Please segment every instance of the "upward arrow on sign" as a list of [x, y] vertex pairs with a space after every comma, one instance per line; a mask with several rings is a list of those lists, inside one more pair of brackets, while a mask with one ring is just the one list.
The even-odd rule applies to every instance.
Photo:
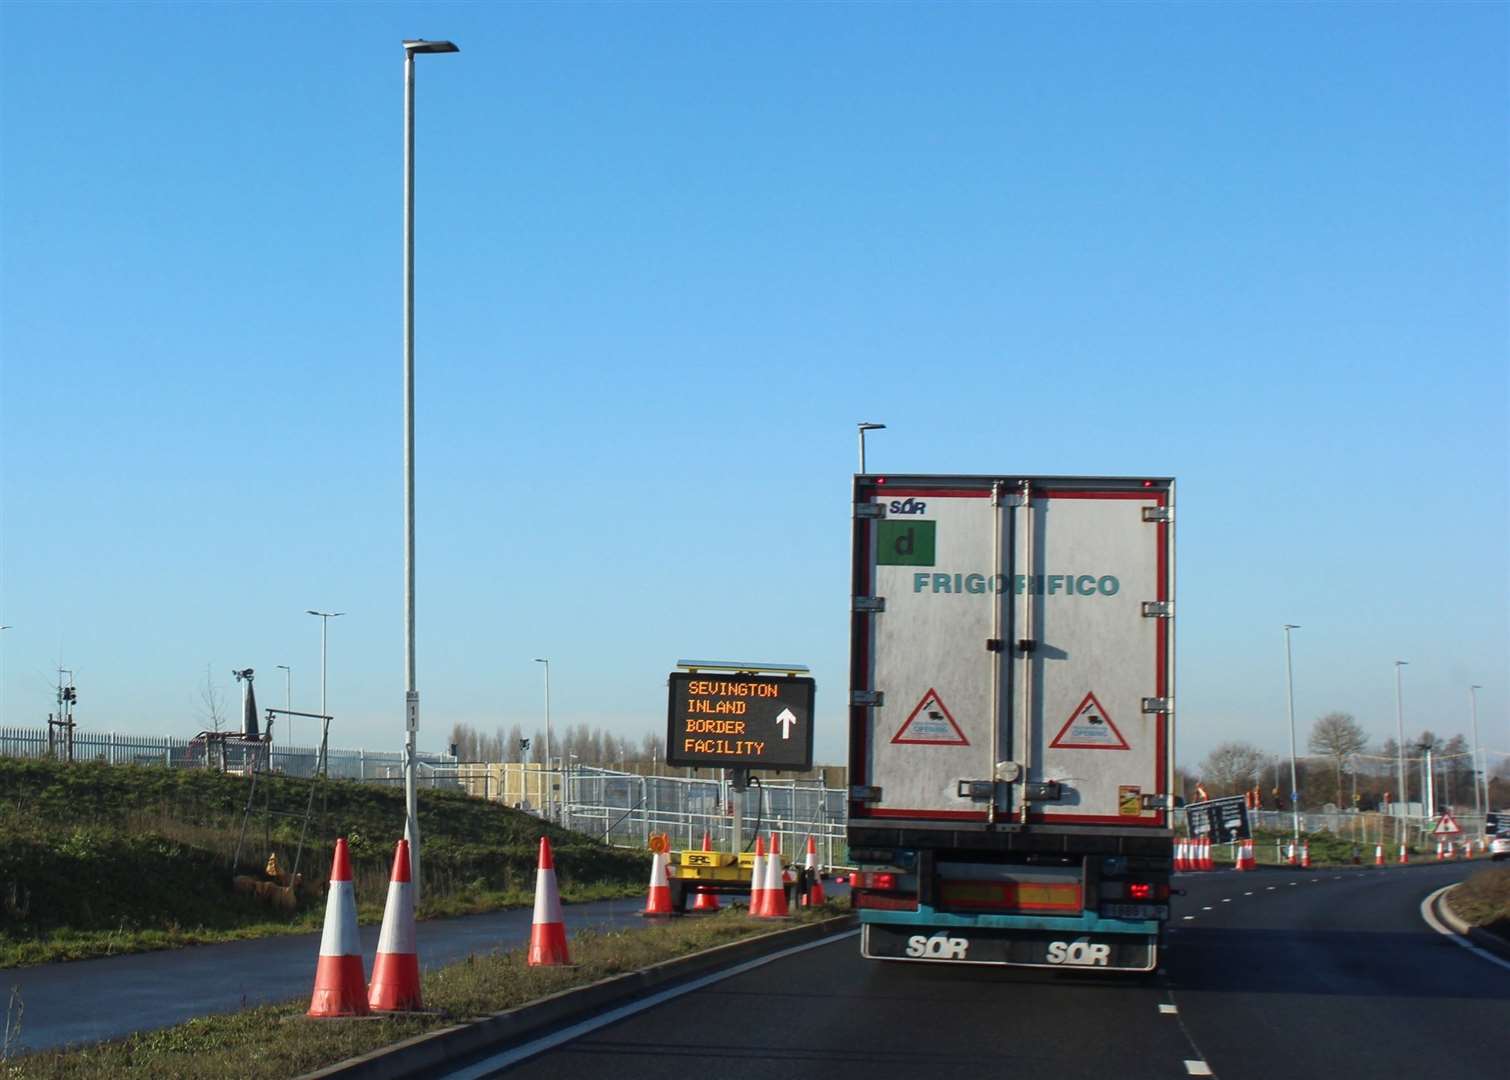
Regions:
[[775, 718], [775, 722], [782, 726], [782, 737], [784, 740], [789, 739], [790, 731], [793, 724], [797, 723], [797, 717], [793, 714], [789, 708], [784, 708], [780, 714]]

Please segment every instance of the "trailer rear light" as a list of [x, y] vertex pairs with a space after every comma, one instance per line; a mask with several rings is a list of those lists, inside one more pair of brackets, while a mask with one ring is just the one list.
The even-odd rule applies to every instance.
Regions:
[[914, 896], [898, 896], [864, 892], [852, 893], [853, 899], [852, 906], [857, 909], [862, 908], [885, 910], [895, 910], [914, 911], [918, 910], [918, 898]]
[[850, 875], [852, 887], [860, 889], [872, 889], [890, 891], [898, 888], [898, 875], [892, 872], [863, 872]]
[[1144, 901], [1151, 899], [1153, 892], [1153, 887], [1149, 883], [1137, 882], [1127, 883], [1126, 889], [1127, 895], [1131, 900]]

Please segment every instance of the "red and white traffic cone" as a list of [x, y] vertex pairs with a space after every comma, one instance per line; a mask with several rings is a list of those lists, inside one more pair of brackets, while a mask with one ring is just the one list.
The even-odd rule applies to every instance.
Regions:
[[[710, 913], [722, 910], [716, 893], [703, 891], [699, 888], [690, 910], [699, 913]], [[705, 831], [701, 850], [705, 852], [712, 852], [710, 835]]]
[[1174, 871], [1178, 873], [1188, 871], [1188, 866], [1186, 840], [1177, 838], [1174, 845]]
[[824, 904], [826, 899], [817, 860], [816, 844], [813, 835], [808, 835], [805, 857], [805, 865], [809, 886], [801, 901], [802, 906], [816, 906]]
[[1407, 845], [1403, 843], [1399, 846], [1398, 864], [1405, 865], [1409, 863], [1409, 855]]
[[1376, 849], [1374, 865], [1381, 867], [1385, 865], [1385, 858], [1382, 843], [1376, 845]]
[[646, 916], [670, 916], [674, 914], [672, 907], [667, 868], [667, 855], [662, 851], [653, 854], [652, 872], [646, 906], [642, 914]]
[[1444, 861], [1450, 861], [1454, 858], [1453, 845], [1449, 842], [1439, 843], [1439, 848], [1443, 854], [1441, 856]]
[[543, 836], [540, 843], [537, 873], [537, 885], [527, 961], [527, 966], [556, 966], [570, 964], [567, 938], [551, 848], [548, 838]]
[[339, 837], [336, 844], [328, 891], [327, 906], [312, 998], [307, 1016], [318, 1018], [367, 1015], [369, 1011], [358, 929], [355, 901], [346, 840]]
[[752, 867], [751, 889], [748, 910], [749, 916], [758, 917], [765, 915], [767, 896], [765, 878], [766, 863], [765, 850], [763, 839], [757, 835], [755, 839], [754, 857]]
[[1238, 871], [1251, 871], [1256, 869], [1256, 861], [1252, 839], [1239, 841], [1238, 851], [1234, 868]]
[[1300, 866], [1307, 869], [1311, 866], [1308, 841], [1302, 841], [1301, 845]]
[[1286, 864], [1293, 867], [1299, 865], [1299, 853], [1298, 846], [1294, 842], [1286, 844]]
[[370, 1008], [376, 1011], [414, 1011], [422, 1008], [415, 928], [415, 911], [408, 842], [401, 839], [397, 845], [368, 997]]
[[1213, 859], [1212, 842], [1209, 836], [1202, 839], [1202, 865], [1201, 867], [1203, 871], [1211, 871], [1215, 869]]
[[790, 914], [788, 902], [784, 869], [781, 858], [780, 843], [780, 834], [771, 832], [771, 848], [768, 854], [767, 886], [768, 894], [766, 916], [777, 918], [788, 918]]

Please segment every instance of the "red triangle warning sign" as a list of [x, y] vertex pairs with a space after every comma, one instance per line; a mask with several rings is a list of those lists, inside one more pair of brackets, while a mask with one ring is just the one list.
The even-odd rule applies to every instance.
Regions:
[[1460, 833], [1462, 830], [1450, 811], [1444, 811], [1433, 831], [1433, 835], [1451, 835]]
[[1093, 692], [1088, 692], [1050, 744], [1051, 748], [1127, 750], [1131, 748], [1117, 728], [1109, 715], [1096, 698]]
[[967, 746], [969, 742], [943, 703], [936, 690], [930, 688], [910, 714], [897, 733], [890, 741], [894, 744], [949, 745]]

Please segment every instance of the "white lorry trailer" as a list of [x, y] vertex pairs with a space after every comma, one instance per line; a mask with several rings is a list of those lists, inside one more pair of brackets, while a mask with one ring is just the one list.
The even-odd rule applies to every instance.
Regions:
[[1149, 971], [1158, 965], [1172, 872], [1174, 665], [1174, 482], [1167, 478], [861, 475], [854, 479], [848, 840], [865, 957], [1099, 970]]

